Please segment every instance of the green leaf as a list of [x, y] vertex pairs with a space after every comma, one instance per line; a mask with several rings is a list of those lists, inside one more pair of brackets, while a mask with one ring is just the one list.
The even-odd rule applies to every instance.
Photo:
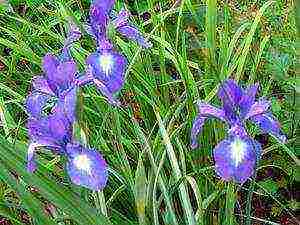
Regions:
[[[278, 190], [279, 188], [277, 183], [271, 179], [269, 179], [262, 181], [258, 182], [258, 183], [263, 189], [272, 194], [275, 194]], [[259, 188], [259, 192], [264, 193], [266, 192], [264, 191], [260, 189]]]

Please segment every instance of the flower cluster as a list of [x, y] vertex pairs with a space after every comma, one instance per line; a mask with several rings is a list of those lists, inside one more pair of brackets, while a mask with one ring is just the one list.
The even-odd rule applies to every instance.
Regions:
[[225, 140], [221, 141], [215, 148], [213, 153], [215, 162], [215, 168], [218, 175], [227, 181], [232, 180], [239, 183], [244, 183], [253, 173], [257, 162], [260, 158], [262, 150], [260, 143], [251, 138], [248, 134], [245, 128], [245, 122], [248, 120], [257, 125], [263, 132], [272, 134], [282, 142], [286, 142], [286, 137], [282, 133], [280, 129], [280, 125], [269, 110], [270, 106], [270, 102], [262, 98], [255, 102], [255, 97], [258, 86], [257, 84], [251, 86], [244, 90], [233, 80], [229, 79], [222, 84], [219, 89], [218, 96], [223, 104], [223, 110], [201, 101], [198, 102], [198, 115], [194, 121], [191, 133], [191, 148], [197, 148], [197, 137], [201, 130], [207, 118], [216, 118], [221, 120], [229, 125], [228, 136]]
[[113, 95], [121, 89], [124, 83], [124, 78], [127, 62], [124, 56], [113, 49], [113, 45], [109, 38], [109, 27], [112, 27], [122, 35], [127, 38], [136, 41], [137, 43], [145, 48], [151, 47], [151, 43], [147, 41], [135, 27], [129, 24], [128, 20], [129, 16], [129, 12], [125, 10], [121, 10], [116, 19], [112, 20], [110, 18], [111, 11], [115, 1], [111, 0], [104, 1], [100, 0], [94, 0], [90, 8], [90, 19], [91, 23], [89, 30], [97, 42], [97, 51], [91, 54], [86, 61], [88, 69], [85, 75], [80, 78], [79, 85], [84, 85], [90, 83], [95, 84], [98, 89], [107, 98], [110, 103], [117, 105], [119, 104], [118, 100], [114, 99]]
[[[70, 47], [72, 43], [79, 39], [81, 35], [80, 31], [74, 26], [70, 26], [70, 30], [61, 54], [58, 58], [50, 53], [44, 56], [42, 64], [44, 75], [34, 77], [32, 81], [32, 90], [26, 100], [26, 107], [29, 117], [27, 125], [29, 133], [30, 141], [27, 158], [27, 167], [28, 171], [32, 172], [36, 170], [35, 153], [38, 148], [48, 149], [54, 153], [65, 156], [67, 159], [66, 169], [70, 178], [73, 183], [86, 187], [93, 190], [100, 190], [106, 185], [107, 179], [107, 166], [105, 161], [99, 152], [94, 149], [89, 149], [83, 146], [73, 138], [73, 126], [76, 119], [76, 109], [77, 91], [79, 87], [91, 83], [95, 84], [100, 91], [107, 97], [110, 103], [117, 105], [118, 101], [114, 99], [113, 94], [120, 90], [124, 82], [124, 75], [126, 67], [126, 58], [114, 50], [112, 45], [107, 36], [107, 30], [109, 23], [109, 15], [115, 1], [104, 1], [94, 0], [91, 6], [91, 30], [97, 41], [98, 50], [86, 59], [87, 69], [83, 76], [79, 75], [76, 65], [70, 54]], [[141, 35], [136, 28], [128, 24], [128, 12], [122, 10], [119, 15], [113, 22], [114, 25], [119, 32], [125, 36], [136, 41], [144, 47], [149, 47], [150, 45]]]

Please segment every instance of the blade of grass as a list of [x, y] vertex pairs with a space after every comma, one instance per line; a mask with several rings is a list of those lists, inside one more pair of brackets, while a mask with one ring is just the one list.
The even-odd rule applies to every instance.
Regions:
[[[167, 151], [167, 153], [172, 169], [176, 182], [177, 181], [182, 177], [181, 173], [177, 160], [174, 150], [165, 127], [159, 114], [158, 108], [154, 108], [154, 110], [159, 126], [161, 135], [163, 139], [163, 143], [165, 144]], [[186, 187], [184, 184], [180, 184], [179, 189], [180, 189], [179, 193], [181, 198], [183, 209], [185, 213], [186, 218], [189, 225], [194, 225], [195, 223], [195, 218], [191, 205], [190, 199], [188, 195]]]
[[253, 84], [256, 78], [256, 74], [258, 66], [265, 48], [267, 43], [268, 42], [270, 37], [268, 35], [266, 36], [265, 36], [260, 44], [259, 50], [256, 55], [255, 58], [255, 62], [252, 67], [250, 77], [248, 84], [249, 85]]
[[259, 23], [261, 18], [263, 14], [270, 5], [274, 3], [274, 1], [267, 1], [260, 9], [256, 15], [254, 21], [248, 34], [246, 38], [245, 44], [243, 49], [242, 54], [239, 59], [238, 63], [237, 72], [235, 77], [238, 82], [240, 80], [243, 71], [245, 62], [250, 49], [250, 46], [252, 42], [254, 35]]

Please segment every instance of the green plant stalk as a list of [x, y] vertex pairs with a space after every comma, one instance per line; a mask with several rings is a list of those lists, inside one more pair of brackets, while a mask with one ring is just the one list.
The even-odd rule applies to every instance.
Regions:
[[[163, 140], [164, 144], [166, 145], [167, 153], [169, 160], [171, 164], [172, 170], [175, 177], [175, 181], [178, 182], [181, 177], [182, 176], [173, 147], [169, 138], [169, 136], [166, 130], [162, 120], [157, 109], [154, 108], [154, 111], [159, 124], [160, 130]], [[190, 201], [188, 193], [186, 187], [182, 182], [179, 186], [179, 192], [182, 203], [182, 206], [186, 216], [187, 221], [189, 225], [195, 225], [195, 218]]]
[[269, 36], [265, 36], [260, 44], [259, 50], [256, 55], [255, 59], [255, 63], [252, 67], [250, 78], [248, 84], [249, 85], [253, 84], [255, 82], [257, 69], [259, 65], [260, 60], [264, 51], [266, 45], [269, 40], [270, 37]]
[[255, 32], [262, 16], [265, 11], [274, 1], [268, 1], [262, 6], [257, 14], [249, 32], [246, 38], [244, 47], [241, 55], [238, 62], [238, 66], [236, 75], [236, 79], [238, 82], [241, 77], [244, 67], [245, 61], [246, 63], [246, 58], [250, 50], [250, 46], [252, 42]]
[[163, 194], [168, 211], [169, 211], [172, 222], [172, 224], [177, 225], [178, 225], [178, 223], [176, 219], [176, 215], [173, 209], [172, 203], [165, 184], [160, 174], [159, 173], [158, 167], [156, 165], [155, 160], [151, 151], [151, 147], [149, 145], [147, 141], [147, 139], [136, 121], [133, 121], [134, 126], [136, 130], [138, 136], [142, 142], [142, 143], [145, 147], [145, 151], [147, 152], [150, 162], [155, 174], [159, 174], [158, 177], [158, 182], [161, 190]]
[[234, 225], [234, 210], [236, 198], [235, 188], [235, 184], [232, 182], [228, 182], [227, 187], [226, 196], [225, 213], [225, 218], [222, 224], [225, 225]]
[[250, 187], [248, 193], [247, 197], [246, 212], [246, 218], [245, 225], [251, 225], [251, 220], [252, 222], [251, 216], [251, 212], [252, 200], [253, 194], [255, 183], [256, 173], [257, 175], [256, 169], [255, 171], [255, 175], [254, 173], [253, 179], [251, 179]]
[[105, 198], [103, 191], [96, 191], [98, 192], [93, 192], [93, 194], [95, 201], [96, 206], [104, 216], [108, 216], [106, 205]]
[[214, 63], [216, 59], [216, 55], [215, 57], [216, 51], [216, 32], [217, 20], [217, 16], [216, 18], [217, 13], [216, 8], [217, 10], [216, 3], [217, 5], [216, 0], [207, 0], [207, 4], [206, 23], [206, 38], [207, 46], [209, 50], [209, 62]]

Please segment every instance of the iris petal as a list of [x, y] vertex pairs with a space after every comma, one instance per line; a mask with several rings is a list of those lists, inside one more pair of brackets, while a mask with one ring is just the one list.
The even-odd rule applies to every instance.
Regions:
[[68, 160], [66, 168], [72, 182], [76, 184], [90, 189], [96, 191], [103, 189], [107, 182], [107, 166], [105, 161], [99, 152], [93, 149], [88, 149], [78, 144], [68, 144], [67, 146]]
[[121, 34], [127, 38], [137, 42], [139, 45], [145, 48], [149, 48], [152, 47], [152, 43], [146, 40], [141, 33], [137, 28], [129, 25], [125, 25], [123, 26], [117, 28], [117, 29]]
[[113, 94], [121, 89], [124, 83], [124, 79], [127, 62], [124, 56], [112, 50], [103, 50], [98, 53], [94, 53], [89, 56], [87, 60], [87, 64], [91, 67], [93, 76], [106, 87], [109, 92]]
[[225, 80], [219, 89], [218, 95], [222, 102], [225, 113], [228, 120], [229, 121], [233, 124], [237, 122], [238, 118], [239, 103], [243, 95], [243, 91], [235, 81], [231, 79]]
[[248, 112], [245, 117], [245, 119], [248, 119], [254, 116], [262, 114], [267, 112], [270, 106], [271, 102], [263, 98], [260, 99], [251, 106]]
[[255, 96], [257, 92], [258, 86], [258, 84], [254, 84], [247, 88], [240, 101], [239, 104], [241, 114], [241, 118], [244, 118], [251, 108], [255, 101]]
[[46, 104], [50, 97], [51, 96], [43, 94], [36, 92], [34, 92], [28, 96], [25, 103], [27, 112], [31, 115], [30, 116], [37, 118], [40, 118], [42, 115], [43, 108]]
[[214, 156], [216, 173], [225, 180], [228, 181], [232, 180], [238, 183], [243, 183], [250, 177], [251, 177], [254, 171], [256, 164], [257, 157], [255, 148], [257, 148], [257, 142], [249, 138], [231, 137], [222, 141], [215, 147], [214, 152]]
[[61, 65], [57, 66], [57, 70], [54, 73], [48, 74], [47, 75], [49, 85], [58, 95], [70, 87], [72, 83], [75, 79], [75, 75], [77, 70], [76, 65], [74, 61], [67, 61], [59, 64]]
[[54, 94], [49, 85], [47, 80], [43, 77], [41, 76], [37, 76], [33, 78], [32, 82], [32, 86], [34, 90], [42, 93], [50, 95], [54, 95]]
[[57, 104], [53, 110], [54, 113], [58, 111], [66, 116], [70, 123], [73, 123], [76, 119], [76, 110], [77, 92], [77, 88], [75, 87], [71, 89], [64, 93], [64, 95], [59, 98]]
[[48, 54], [43, 57], [42, 66], [43, 66], [43, 70], [47, 76], [56, 72], [57, 67], [59, 64], [59, 60], [53, 55], [48, 53]]
[[281, 128], [280, 124], [272, 114], [273, 113], [267, 112], [269, 113], [260, 114], [253, 116], [249, 119], [252, 121], [265, 133], [269, 133], [276, 137], [277, 138], [283, 143], [286, 142], [286, 137], [281, 130]]
[[111, 10], [114, 5], [115, 1], [113, 0], [105, 0], [107, 1], [99, 0], [94, 0], [91, 5], [90, 9], [90, 13], [91, 27], [93, 32], [96, 37], [96, 38], [101, 39], [105, 36], [106, 36], [106, 31], [109, 19], [109, 15]]
[[113, 22], [115, 28], [119, 28], [120, 27], [128, 24], [128, 20], [130, 15], [130, 12], [124, 9], [122, 9], [119, 13], [117, 17]]
[[225, 112], [224, 111], [213, 106], [204, 102], [200, 101], [197, 103], [198, 107], [198, 115], [194, 121], [193, 124], [191, 132], [191, 148], [197, 148], [198, 144], [197, 143], [197, 137], [198, 135], [201, 131], [206, 119], [209, 118], [217, 118], [223, 121], [226, 121], [225, 114]]

